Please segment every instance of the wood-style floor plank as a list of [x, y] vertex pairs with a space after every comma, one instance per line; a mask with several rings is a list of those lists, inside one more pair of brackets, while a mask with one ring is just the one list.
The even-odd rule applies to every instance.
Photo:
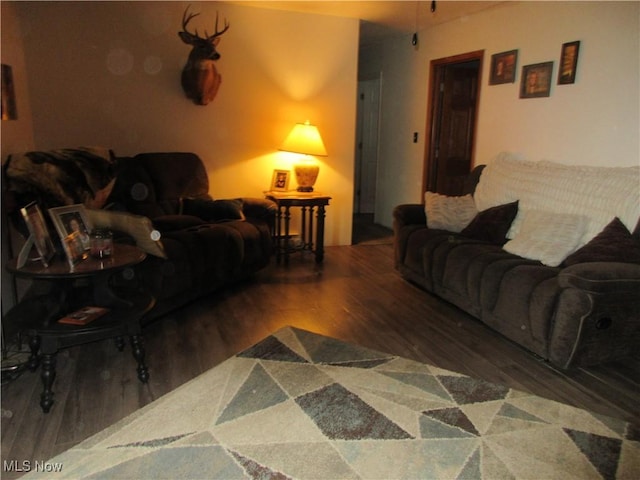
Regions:
[[[564, 371], [556, 369], [502, 337], [460, 310], [402, 279], [393, 269], [392, 246], [387, 244], [326, 248], [325, 263], [318, 268], [310, 255], [294, 256], [288, 266], [272, 265], [249, 281], [233, 286], [169, 314], [144, 329], [147, 362], [151, 376], [147, 386], [137, 380], [130, 344], [119, 353], [111, 340], [67, 349], [58, 355], [58, 374], [54, 385], [55, 403], [49, 414], [42, 414], [39, 405], [41, 387], [39, 375], [28, 371], [2, 387], [2, 461], [42, 461], [65, 450], [252, 345], [277, 329], [290, 325], [364, 346], [534, 393], [540, 396], [640, 424], [640, 362], [638, 357], [597, 367]], [[3, 472], [3, 479], [17, 478], [16, 472]]]

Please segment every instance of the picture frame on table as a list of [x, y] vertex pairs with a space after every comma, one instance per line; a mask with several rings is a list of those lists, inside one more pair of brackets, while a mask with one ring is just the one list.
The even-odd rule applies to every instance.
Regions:
[[558, 83], [559, 85], [575, 83], [578, 58], [579, 55], [580, 41], [566, 42], [562, 45], [558, 76]]
[[83, 204], [76, 204], [71, 206], [57, 207], [49, 209], [49, 213], [56, 228], [69, 263], [71, 267], [87, 257], [90, 249], [90, 234], [92, 226]]
[[18, 267], [23, 267], [31, 250], [34, 245], [39, 256], [33, 260], [40, 260], [44, 267], [47, 268], [55, 254], [55, 248], [52, 241], [43, 215], [37, 203], [32, 202], [19, 209], [28, 229], [30, 235], [18, 258]]
[[532, 98], [549, 97], [551, 89], [553, 67], [554, 61], [545, 62], [523, 66], [520, 87], [520, 98]]
[[514, 83], [516, 78], [516, 74], [518, 50], [511, 50], [492, 55], [491, 60], [491, 66], [489, 84], [494, 85], [509, 83]]
[[270, 191], [287, 191], [288, 189], [291, 173], [289, 170], [285, 170], [275, 169], [273, 173]]

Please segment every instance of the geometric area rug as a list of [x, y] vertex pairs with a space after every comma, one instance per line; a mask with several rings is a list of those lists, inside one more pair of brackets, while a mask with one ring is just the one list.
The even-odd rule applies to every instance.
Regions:
[[640, 430], [631, 424], [418, 362], [352, 345], [296, 328], [286, 327], [47, 462], [47, 472], [33, 471], [22, 478], [241, 479], [587, 479], [640, 478]]

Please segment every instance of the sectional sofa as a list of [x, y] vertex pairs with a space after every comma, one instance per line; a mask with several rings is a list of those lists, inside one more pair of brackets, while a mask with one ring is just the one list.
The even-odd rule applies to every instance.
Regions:
[[395, 267], [406, 279], [461, 308], [501, 334], [558, 367], [567, 368], [577, 365], [591, 365], [623, 358], [640, 347], [640, 168], [570, 166], [548, 161], [531, 161], [503, 152], [486, 166], [476, 167], [470, 176], [466, 194], [458, 197], [448, 197], [432, 192], [425, 192], [425, 204], [400, 204], [394, 211]]
[[37, 201], [42, 210], [62, 205], [83, 204], [87, 209], [92, 225], [114, 228], [121, 241], [135, 242], [148, 253], [146, 260], [138, 267], [136, 280], [156, 298], [156, 305], [144, 321], [150, 321], [195, 299], [250, 276], [268, 265], [273, 252], [272, 237], [276, 208], [272, 202], [262, 198], [215, 199], [210, 195], [208, 174], [202, 161], [195, 153], [175, 152], [143, 153], [130, 157], [117, 157], [109, 150], [97, 148], [76, 148], [12, 155], [4, 165], [7, 206], [16, 226], [24, 226], [17, 210], [31, 201]]

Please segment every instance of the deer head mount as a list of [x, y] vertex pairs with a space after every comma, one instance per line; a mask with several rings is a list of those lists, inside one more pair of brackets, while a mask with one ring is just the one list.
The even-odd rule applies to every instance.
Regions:
[[218, 32], [218, 13], [216, 13], [215, 32], [212, 36], [205, 31], [205, 37], [199, 37], [197, 29], [192, 33], [187, 30], [188, 23], [200, 13], [189, 13], [189, 7], [187, 7], [183, 15], [182, 24], [182, 30], [178, 34], [185, 44], [193, 46], [182, 72], [181, 79], [182, 87], [187, 97], [191, 99], [195, 104], [206, 105], [212, 101], [216, 95], [222, 79], [215, 67], [214, 61], [218, 60], [220, 56], [216, 49], [221, 37], [229, 28], [229, 24], [225, 19], [223, 29]]

